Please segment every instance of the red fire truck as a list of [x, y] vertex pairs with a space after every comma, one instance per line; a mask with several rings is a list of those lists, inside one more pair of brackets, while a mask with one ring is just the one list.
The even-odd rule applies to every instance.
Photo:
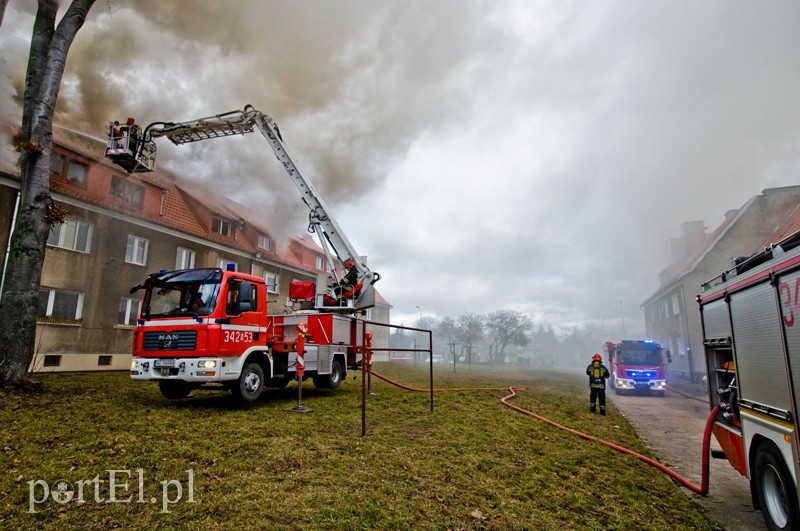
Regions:
[[[258, 131], [262, 133], [309, 208], [309, 231], [317, 233], [334, 278], [321, 274], [316, 283], [292, 283], [289, 296], [300, 303], [298, 312], [288, 315], [268, 316], [266, 284], [263, 278], [231, 270], [205, 268], [154, 273], [130, 291], [145, 290], [133, 338], [133, 355], [130, 374], [133, 379], [158, 381], [162, 394], [169, 399], [184, 398], [194, 389], [214, 385], [231, 389], [235, 396], [245, 401], [255, 401], [266, 386], [283, 387], [296, 377], [312, 378], [316, 387], [336, 388], [346, 375], [347, 368], [358, 364], [365, 349], [364, 323], [356, 317], [358, 311], [374, 306], [375, 295], [373, 286], [381, 277], [367, 268], [311, 184], [300, 171], [284, 145], [278, 127], [271, 118], [248, 105], [245, 109], [185, 122], [155, 122], [142, 131], [135, 127], [119, 128], [110, 123], [106, 156], [129, 172], [153, 171], [156, 151], [154, 139], [163, 136], [178, 144]], [[345, 264], [357, 272], [357, 282], [338, 288], [337, 296], [330, 290]]]
[[713, 432], [730, 464], [750, 481], [754, 508], [762, 510], [769, 529], [800, 529], [800, 516], [797, 483], [800, 472], [798, 433], [798, 414], [800, 410], [800, 273], [800, 232], [747, 258], [735, 261], [734, 267], [702, 285], [701, 294], [697, 297], [701, 314], [711, 407], [720, 406], [722, 411], [716, 417]]
[[671, 362], [670, 351], [661, 348], [659, 344], [648, 340], [623, 340], [619, 343], [605, 342], [604, 349], [610, 373], [610, 385], [617, 394], [627, 391], [648, 391], [663, 396], [666, 389], [666, 367]]

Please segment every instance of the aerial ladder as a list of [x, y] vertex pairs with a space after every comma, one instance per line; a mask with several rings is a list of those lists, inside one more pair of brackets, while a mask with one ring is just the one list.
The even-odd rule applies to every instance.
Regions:
[[331, 271], [336, 275], [333, 256], [338, 260], [339, 269], [348, 261], [353, 263], [358, 273], [358, 282], [346, 296], [351, 302], [341, 307], [334, 303], [326, 293], [327, 278], [318, 280], [314, 306], [319, 309], [361, 310], [375, 305], [374, 283], [380, 280], [380, 275], [370, 270], [361, 260], [354, 247], [328, 210], [318, 192], [300, 170], [285, 146], [279, 129], [273, 118], [248, 105], [243, 109], [183, 122], [153, 122], [142, 131], [130, 118], [126, 125], [120, 126], [115, 122], [109, 123], [108, 138], [105, 156], [128, 172], [152, 172], [155, 166], [156, 150], [155, 139], [165, 137], [176, 145], [218, 138], [251, 133], [257, 129], [265, 138], [279, 161], [300, 193], [303, 201], [309, 208], [309, 232], [317, 234]]

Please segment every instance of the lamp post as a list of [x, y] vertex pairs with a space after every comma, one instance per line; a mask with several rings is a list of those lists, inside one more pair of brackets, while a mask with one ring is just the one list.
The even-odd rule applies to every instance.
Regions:
[[622, 330], [622, 336], [621, 340], [625, 338], [625, 332], [624, 315], [622, 309], [622, 301], [619, 301], [620, 309], [621, 322]]
[[[421, 328], [422, 326], [422, 312], [421, 308], [417, 304], [416, 308], [418, 309], [419, 313], [419, 320], [417, 324], [417, 326]], [[415, 352], [415, 360], [419, 353], [420, 352]], [[416, 333], [420, 334], [420, 340], [422, 336], [421, 332], [420, 331]], [[419, 342], [422, 343], [422, 341]]]

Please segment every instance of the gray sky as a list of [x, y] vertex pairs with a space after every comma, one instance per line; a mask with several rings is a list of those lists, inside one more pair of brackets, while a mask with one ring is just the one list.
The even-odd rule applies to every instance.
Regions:
[[[357, 249], [384, 278], [377, 286], [394, 307], [393, 322], [410, 324], [422, 314], [437, 317], [511, 309], [528, 313], [535, 323], [567, 328], [589, 321], [614, 325], [624, 316], [628, 336], [645, 332], [640, 305], [658, 286], [658, 273], [670, 263], [669, 238], [679, 236], [682, 221], [703, 220], [711, 231], [725, 214], [765, 188], [800, 184], [800, 3], [795, 1], [689, 0], [549, 1], [513, 0], [204, 1], [110, 0], [97, 2], [71, 51], [56, 118], [99, 137], [107, 121], [133, 116], [141, 123], [188, 120], [253, 105], [276, 119], [288, 144]], [[159, 142], [159, 166], [219, 187], [220, 193], [253, 204], [286, 233], [305, 232], [306, 210], [260, 134], [178, 147]], [[18, 112], [35, 3], [31, 0], [11, 0], [0, 33], [0, 111], [5, 118]]]

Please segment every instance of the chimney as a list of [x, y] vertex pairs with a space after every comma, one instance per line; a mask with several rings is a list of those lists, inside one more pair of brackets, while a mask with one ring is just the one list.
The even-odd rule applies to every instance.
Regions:
[[685, 260], [704, 244], [707, 237], [703, 220], [699, 221], [693, 221], [685, 222], [681, 225], [682, 235], [680, 238], [674, 238], [670, 239], [670, 245], [673, 264], [679, 264]]

